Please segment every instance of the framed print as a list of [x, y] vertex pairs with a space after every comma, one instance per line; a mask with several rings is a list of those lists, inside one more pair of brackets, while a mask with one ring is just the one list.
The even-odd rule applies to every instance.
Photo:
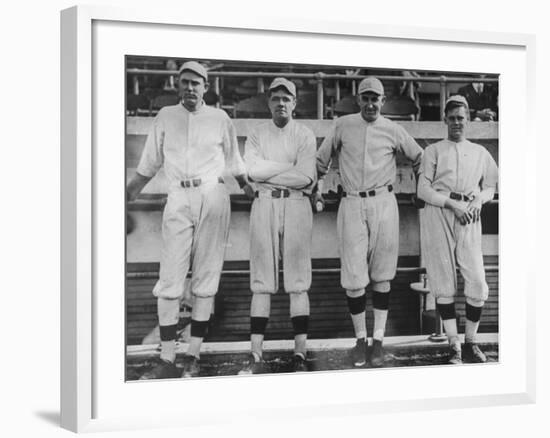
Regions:
[[[369, 412], [525, 403], [534, 401], [533, 344], [527, 334], [534, 326], [531, 290], [522, 280], [531, 269], [527, 260], [516, 255], [529, 253], [528, 242], [514, 232], [514, 221], [530, 222], [526, 209], [516, 209], [510, 200], [529, 198], [531, 180], [523, 174], [528, 154], [511, 153], [521, 143], [527, 152], [535, 149], [528, 132], [528, 113], [534, 97], [529, 85], [533, 60], [532, 36], [475, 32], [460, 34], [438, 30], [321, 22], [289, 23], [268, 18], [227, 22], [222, 19], [105, 8], [77, 7], [62, 11], [62, 427], [77, 431], [198, 425], [216, 418], [217, 423], [257, 417], [276, 422], [285, 416], [361, 415]], [[317, 171], [302, 185], [285, 186], [255, 175], [250, 159], [251, 138], [286, 112], [271, 101], [279, 92], [287, 97], [291, 122], [312, 137], [311, 169], [323, 163], [322, 148], [354, 114], [368, 118], [373, 105], [399, 140], [395, 177], [384, 183], [357, 187], [357, 200], [381, 199], [389, 192], [401, 219], [396, 238], [397, 274], [386, 279], [392, 294], [381, 336], [379, 322], [369, 312], [387, 291], [385, 279], [368, 268], [372, 277], [356, 287], [347, 282], [339, 259], [355, 241], [340, 245], [336, 222], [343, 204], [355, 196], [343, 155], [327, 154], [325, 175], [319, 192], [324, 198], [324, 210], [312, 215], [310, 202]], [[476, 302], [485, 302], [477, 337], [489, 360], [486, 364], [442, 366], [447, 360], [445, 308], [434, 305], [435, 274], [426, 271], [428, 254], [438, 243], [421, 244], [421, 222], [430, 221], [411, 204], [422, 152], [452, 133], [448, 101], [464, 99], [467, 137], [480, 146], [485, 161], [498, 164], [498, 173], [483, 173], [481, 192], [451, 193], [468, 203], [489, 187], [493, 190], [482, 210], [477, 255], [459, 256], [458, 328], [462, 341]], [[288, 211], [297, 211], [307, 198], [307, 210], [293, 224], [302, 231], [305, 217], [311, 217], [310, 281], [292, 286], [301, 245], [286, 253], [294, 241], [285, 239], [280, 266], [270, 264], [275, 284], [252, 292], [263, 279], [259, 264], [265, 252], [257, 252], [251, 208], [275, 199], [294, 199]], [[187, 259], [171, 267], [185, 241], [179, 241], [182, 230], [170, 232], [168, 221], [180, 214], [174, 197], [208, 196], [205, 187], [224, 192], [232, 213], [226, 217], [228, 238], [199, 258], [204, 242], [214, 239], [214, 231], [190, 237]], [[256, 376], [239, 376], [251, 349], [249, 324], [255, 324], [251, 301], [280, 290], [271, 297], [262, 337], [266, 372]], [[360, 336], [348, 311], [358, 305], [349, 291], [364, 288], [368, 282], [367, 309], [368, 364], [354, 367], [347, 354]], [[171, 168], [171, 155], [185, 143], [190, 149], [204, 137], [223, 148], [209, 158], [186, 149], [185, 160]], [[469, 288], [469, 263], [479, 255], [488, 292], [479, 298]], [[204, 169], [212, 169], [218, 157], [236, 163], [234, 173], [208, 170], [198, 176], [189, 171], [189, 163], [204, 160]], [[169, 379], [142, 379], [167, 357], [176, 361]], [[303, 368], [294, 374], [298, 337], [308, 332]], [[292, 303], [303, 289], [309, 290], [308, 312], [297, 313]], [[380, 367], [372, 366], [376, 340], [387, 350]], [[199, 130], [198, 108], [207, 108], [208, 130]], [[357, 99], [369, 93], [385, 97], [374, 105]], [[466, 88], [488, 99], [477, 109]], [[235, 141], [213, 139], [226, 125]], [[200, 355], [200, 370], [188, 371], [186, 361]], [[259, 405], [248, 396], [258, 391], [271, 395]], [[219, 274], [202, 274], [201, 267], [216, 263]], [[239, 179], [245, 172], [254, 185], [247, 199], [247, 182]], [[222, 201], [200, 207], [200, 218]], [[348, 147], [347, 133], [332, 152]], [[136, 173], [146, 178], [133, 193]], [[470, 156], [469, 172], [481, 161]], [[256, 237], [268, 229], [262, 218]], [[423, 237], [436, 235], [431, 223]], [[189, 126], [182, 141], [181, 120]], [[178, 378], [187, 371], [197, 378]], [[185, 106], [199, 96], [195, 106]]]

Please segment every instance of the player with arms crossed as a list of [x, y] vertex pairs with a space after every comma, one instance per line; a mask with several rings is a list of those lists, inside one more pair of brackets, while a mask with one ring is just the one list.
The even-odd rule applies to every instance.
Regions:
[[[244, 164], [239, 153], [235, 131], [230, 119], [224, 111], [206, 106], [202, 98], [208, 87], [207, 71], [200, 63], [190, 61], [183, 64], [179, 72], [178, 85], [182, 100], [180, 104], [162, 108], [153, 122], [136, 173], [127, 186], [128, 199], [133, 201], [163, 165], [168, 182], [168, 196], [162, 219], [162, 246], [159, 279], [152, 292], [157, 298], [161, 343], [160, 362], [151, 371], [143, 375], [141, 379], [152, 379], [190, 377], [198, 375], [200, 350], [210, 317], [214, 298], [217, 292], [223, 263], [225, 245], [228, 236], [230, 213], [230, 199], [221, 174], [227, 171], [236, 177], [240, 187], [248, 191], [252, 190], [246, 181]], [[175, 365], [175, 351], [176, 329], [179, 317], [179, 303], [184, 291], [184, 284], [190, 265], [192, 266], [191, 290], [193, 297], [191, 336], [187, 352], [183, 359], [183, 375]]]
[[389, 307], [390, 282], [395, 276], [397, 266], [399, 225], [398, 207], [393, 188], [396, 177], [396, 153], [400, 152], [412, 162], [415, 172], [420, 164], [422, 150], [413, 138], [398, 124], [380, 115], [385, 99], [383, 85], [376, 77], [367, 77], [360, 82], [358, 89], [359, 113], [345, 116], [336, 120], [331, 131], [324, 140], [317, 154], [317, 170], [320, 177], [327, 173], [332, 156], [337, 154], [343, 192], [337, 215], [337, 231], [341, 264], [341, 285], [345, 290], [357, 342], [351, 353], [353, 365], [359, 367], [365, 364], [369, 356], [367, 352], [366, 301], [365, 288], [371, 282], [373, 293], [374, 330], [370, 364], [374, 367], [381, 367], [384, 362], [383, 340]]
[[252, 291], [251, 314], [251, 352], [248, 364], [238, 374], [258, 374], [263, 370], [262, 346], [270, 311], [271, 295], [278, 291], [279, 259], [282, 258], [284, 277], [284, 290], [290, 295], [290, 315], [294, 332], [295, 346], [293, 362], [293, 371], [307, 371], [306, 354], [306, 345], [309, 316], [309, 302], [308, 293], [311, 283], [311, 257], [312, 211], [308, 195], [315, 180], [315, 164], [316, 140], [313, 131], [292, 119], [292, 113], [296, 106], [296, 86], [285, 78], [276, 78], [269, 87], [268, 105], [273, 119], [258, 126], [246, 140], [244, 157], [249, 179], [255, 182], [256, 191], [250, 217], [250, 286]]
[[418, 197], [426, 202], [424, 215], [421, 246], [430, 287], [436, 298], [436, 303], [450, 346], [450, 363], [462, 364], [462, 350], [458, 336], [454, 300], [457, 290], [457, 276], [456, 271], [457, 265], [464, 279], [464, 294], [466, 298], [466, 317], [464, 359], [473, 362], [486, 362], [486, 357], [475, 342], [483, 305], [488, 296], [488, 286], [485, 279], [482, 249], [482, 234], [480, 217], [481, 205], [493, 199], [498, 179], [497, 165], [488, 151], [482, 146], [468, 141], [465, 136], [469, 113], [468, 104], [464, 97], [459, 95], [448, 98], [445, 107], [445, 122], [448, 128], [448, 138], [427, 147], [422, 162], [418, 186]]

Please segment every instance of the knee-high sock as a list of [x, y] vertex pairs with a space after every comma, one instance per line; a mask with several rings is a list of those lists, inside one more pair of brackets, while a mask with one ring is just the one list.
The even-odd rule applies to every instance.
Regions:
[[[253, 293], [251, 305], [251, 317], [269, 318], [270, 312], [271, 294], [265, 293]], [[262, 356], [264, 334], [251, 334], [251, 352], [255, 354], [259, 360]]]
[[475, 301], [467, 298], [466, 307], [466, 316], [465, 337], [465, 341], [471, 343], [476, 343], [476, 337], [479, 326], [481, 313], [484, 302], [482, 301]]
[[[357, 339], [367, 339], [366, 316], [366, 312], [363, 310], [362, 312], [354, 314], [350, 313], [351, 318], [354, 329], [355, 335]], [[364, 289], [357, 290], [346, 290], [347, 297], [352, 298], [357, 298], [361, 297], [366, 294]]]
[[441, 297], [436, 299], [436, 303], [437, 309], [441, 317], [445, 334], [447, 335], [450, 346], [457, 343], [460, 345], [458, 336], [457, 323], [455, 312], [455, 306], [453, 298]]
[[[292, 318], [298, 316], [309, 316], [310, 312], [309, 298], [307, 292], [299, 292], [297, 293], [290, 293], [290, 317]], [[295, 343], [294, 354], [301, 354], [305, 359], [307, 352], [307, 333], [301, 333], [294, 336]]]
[[454, 319], [449, 319], [443, 320], [443, 324], [444, 330], [448, 338], [449, 344], [450, 345], [452, 345], [459, 342], [457, 326], [457, 322], [456, 318], [452, 318]]
[[161, 347], [160, 358], [163, 360], [168, 361], [173, 363], [175, 360], [176, 355], [175, 350], [175, 340], [170, 340], [168, 341], [161, 341]]
[[[157, 300], [157, 310], [159, 321], [159, 326], [164, 327], [173, 327], [178, 323], [179, 317], [179, 299], [168, 299], [160, 297]], [[161, 349], [160, 358], [167, 361], [174, 362], [176, 354], [175, 351], [175, 328], [174, 333], [169, 339], [161, 339]]]
[[[199, 321], [209, 321], [211, 315], [211, 311], [214, 300], [214, 296], [210, 297], [195, 297], [192, 312], [192, 320]], [[192, 355], [196, 357], [200, 357], [200, 351], [203, 340], [203, 337], [199, 337], [191, 336], [187, 352], [188, 355]]]
[[373, 338], [374, 339], [381, 341], [383, 340], [384, 336], [388, 313], [388, 310], [384, 310], [375, 308], [373, 310], [374, 317], [374, 321]]
[[479, 326], [479, 321], [475, 322], [466, 319], [465, 330], [465, 342], [471, 343], [475, 343], [476, 341], [476, 337]]

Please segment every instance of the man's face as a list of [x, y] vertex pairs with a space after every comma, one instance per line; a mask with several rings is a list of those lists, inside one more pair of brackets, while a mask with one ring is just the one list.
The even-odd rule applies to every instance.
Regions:
[[468, 120], [468, 116], [466, 108], [463, 106], [458, 106], [446, 112], [444, 120], [448, 128], [448, 137], [450, 140], [456, 142], [465, 140], [465, 131]]
[[292, 114], [296, 106], [296, 99], [287, 91], [281, 88], [282, 89], [277, 89], [270, 94], [268, 101], [268, 105], [271, 112], [274, 123], [278, 126], [283, 127], [292, 118]]
[[208, 90], [208, 85], [202, 77], [191, 71], [184, 71], [180, 74], [178, 82], [179, 88], [179, 93], [183, 101], [183, 104], [187, 109], [192, 110], [196, 109], [200, 104], [202, 102], [204, 93]]
[[358, 104], [361, 110], [361, 114], [364, 119], [368, 122], [373, 122], [379, 117], [381, 109], [385, 102], [385, 96], [376, 94], [376, 93], [368, 91], [359, 95], [357, 99]]

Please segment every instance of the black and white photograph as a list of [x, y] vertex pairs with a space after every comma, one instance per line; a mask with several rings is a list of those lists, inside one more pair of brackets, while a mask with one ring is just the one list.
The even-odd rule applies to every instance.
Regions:
[[125, 56], [125, 180], [126, 204], [125, 315], [126, 381], [176, 379], [338, 371], [374, 372], [386, 368], [437, 366], [492, 366], [499, 362], [499, 75], [491, 72], [388, 69], [370, 65], [327, 65], [132, 55]]

